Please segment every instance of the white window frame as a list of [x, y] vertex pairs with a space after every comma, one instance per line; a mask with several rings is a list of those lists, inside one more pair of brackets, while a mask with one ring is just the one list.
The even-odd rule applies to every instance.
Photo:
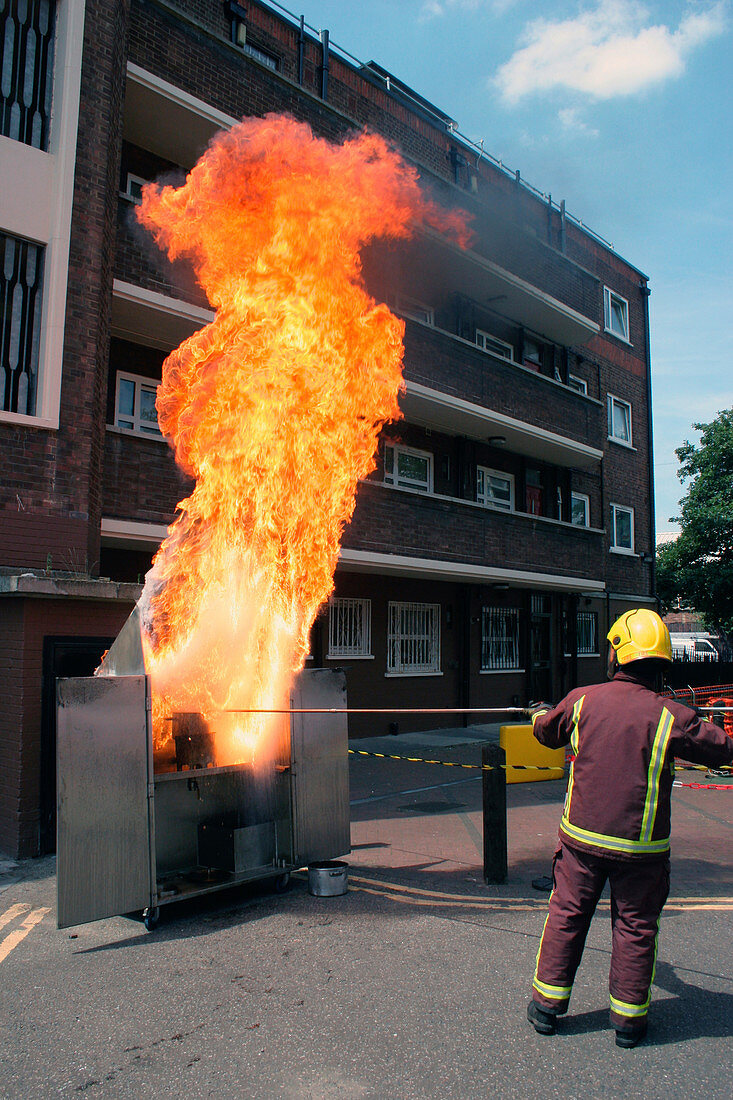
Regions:
[[327, 659], [347, 658], [352, 659], [373, 659], [371, 640], [371, 600], [367, 598], [331, 597], [329, 601], [329, 642]]
[[494, 354], [510, 361], [514, 361], [514, 346], [511, 344], [496, 337], [484, 330], [477, 328], [475, 331], [475, 342], [480, 349], [486, 352]]
[[[611, 503], [611, 551], [615, 553], [630, 555], [635, 555], [634, 545], [635, 541], [634, 520], [634, 509], [620, 504]], [[629, 515], [630, 519], [630, 525], [631, 547], [626, 547], [617, 543], [617, 514], [625, 513]]]
[[[618, 444], [633, 448], [633, 427], [632, 408], [631, 403], [609, 393], [607, 397], [608, 438]], [[616, 434], [615, 429], [615, 419], [614, 412], [617, 407], [628, 411], [628, 432], [629, 438], [625, 439], [620, 435]]]
[[[414, 448], [407, 447], [400, 444], [385, 444], [384, 451], [384, 483], [393, 487], [406, 488], [425, 493], [432, 494], [434, 490], [434, 457], [432, 453]], [[403, 455], [416, 457], [427, 460], [427, 479], [423, 482], [400, 475], [398, 471], [399, 456]], [[391, 450], [392, 454], [392, 472], [388, 473], [388, 454]]]
[[[476, 496], [477, 502], [488, 508], [510, 513], [515, 511], [515, 479], [513, 475], [504, 471], [495, 470], [478, 464], [476, 470]], [[498, 501], [487, 491], [490, 487], [488, 482], [491, 477], [507, 482], [510, 498], [508, 506], [504, 501]], [[483, 490], [479, 487], [483, 481]]]
[[481, 641], [480, 672], [484, 674], [497, 673], [513, 673], [525, 671], [520, 666], [520, 609], [489, 606], [483, 606], [481, 610]]
[[406, 318], [434, 327], [434, 311], [433, 307], [428, 305], [420, 300], [403, 294], [397, 294], [392, 297], [390, 303], [392, 308]]
[[[630, 345], [629, 332], [629, 304], [627, 300], [608, 287], [604, 285], [604, 330]], [[613, 306], [620, 306], [623, 314], [622, 331], [613, 325], [616, 316]]]
[[588, 390], [587, 381], [569, 372], [567, 386], [577, 392], [587, 396]]
[[[118, 370], [116, 374], [115, 389], [115, 404], [114, 427], [121, 431], [131, 432], [142, 437], [152, 439], [161, 439], [163, 436], [156, 418], [156, 430], [145, 430], [141, 425], [142, 423], [140, 413], [142, 387], [155, 388], [156, 392], [161, 383], [157, 380], [123, 371]], [[121, 380], [132, 382], [135, 387], [134, 410], [131, 418], [126, 414], [121, 414], [119, 409], [120, 385]], [[134, 425], [130, 427], [119, 423], [121, 417], [126, 420], [132, 419]], [[144, 421], [146, 425], [152, 424], [152, 421]]]
[[121, 197], [136, 205], [140, 205], [142, 200], [133, 193], [132, 189], [133, 185], [138, 184], [141, 188], [147, 185], [150, 181], [131, 173], [127, 173], [126, 178], [125, 190], [120, 192]]
[[[583, 527], [590, 527], [590, 499], [589, 495], [573, 491], [571, 493], [571, 523], [576, 526]], [[574, 508], [576, 501], [582, 503], [584, 507], [584, 522], [580, 523], [575, 521], [574, 517]]]
[[387, 667], [386, 676], [430, 676], [441, 675], [441, 604], [389, 601], [387, 612]]

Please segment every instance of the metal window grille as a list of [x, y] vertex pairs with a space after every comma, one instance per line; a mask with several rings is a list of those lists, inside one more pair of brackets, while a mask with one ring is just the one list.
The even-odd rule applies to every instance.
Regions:
[[481, 671], [518, 669], [520, 665], [519, 630], [519, 610], [491, 607], [482, 607]]
[[577, 611], [577, 655], [593, 655], [598, 653], [598, 625], [596, 612]]
[[440, 672], [440, 604], [389, 602], [388, 610], [387, 671], [394, 673]]
[[43, 255], [43, 247], [0, 233], [0, 389], [3, 411], [31, 415], [35, 413], [35, 406], [39, 357]]
[[367, 599], [345, 598], [331, 598], [329, 605], [329, 657], [344, 657], [371, 656], [371, 601]]
[[0, 71], [0, 131], [2, 135], [39, 149], [47, 149], [53, 82], [53, 53], [56, 0], [3, 0], [0, 4], [0, 40], [2, 44], [2, 61]]

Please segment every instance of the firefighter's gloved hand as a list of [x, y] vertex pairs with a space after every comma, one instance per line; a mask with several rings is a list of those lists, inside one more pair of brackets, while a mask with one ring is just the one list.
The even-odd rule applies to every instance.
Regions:
[[541, 702], [531, 702], [528, 704], [527, 711], [531, 720], [534, 721], [535, 717], [542, 713], [546, 712], [553, 709], [552, 704]]

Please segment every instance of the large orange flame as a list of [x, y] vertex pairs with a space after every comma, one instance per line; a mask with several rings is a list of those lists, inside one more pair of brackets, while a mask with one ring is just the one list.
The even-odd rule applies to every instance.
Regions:
[[232, 763], [250, 756], [255, 739], [272, 726], [272, 719], [251, 717], [246, 723], [225, 713], [233, 709], [282, 707], [292, 675], [305, 661], [311, 624], [332, 589], [341, 533], [353, 513], [357, 482], [373, 468], [378, 434], [383, 423], [400, 415], [397, 400], [402, 381], [403, 323], [368, 295], [361, 281], [360, 248], [377, 237], [405, 238], [423, 221], [462, 234], [462, 217], [441, 212], [421, 195], [416, 174], [379, 136], [363, 134], [338, 146], [314, 137], [309, 127], [285, 116], [249, 119], [218, 135], [181, 187], [147, 185], [138, 217], [172, 258], [188, 258], [217, 316], [213, 322], [184, 342], [165, 362], [157, 405], [162, 432], [173, 441], [177, 462], [196, 480], [155, 559], [142, 598], [153, 687], [160, 710], [202, 712], [217, 728], [217, 762]]

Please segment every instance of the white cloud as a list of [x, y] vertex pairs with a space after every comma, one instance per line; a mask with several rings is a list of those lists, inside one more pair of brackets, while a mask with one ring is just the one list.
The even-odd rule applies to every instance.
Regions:
[[720, 0], [703, 10], [688, 11], [675, 30], [664, 24], [648, 25], [648, 10], [637, 0], [604, 0], [593, 10], [583, 12], [574, 19], [552, 22], [542, 18], [532, 21], [525, 30], [522, 45], [499, 70], [494, 81], [507, 103], [515, 103], [527, 95], [555, 88], [566, 88], [601, 99], [633, 94], [653, 84], [682, 75], [689, 52], [724, 32], [727, 0]]
[[495, 15], [502, 15], [522, 0], [424, 0], [419, 17], [421, 21], [442, 17], [458, 9], [469, 11], [475, 11], [482, 7], [488, 7]]
[[576, 107], [567, 107], [558, 111], [558, 118], [564, 131], [575, 134], [595, 138], [601, 133], [598, 129], [590, 127], [585, 123], [580, 114], [580, 110]]

